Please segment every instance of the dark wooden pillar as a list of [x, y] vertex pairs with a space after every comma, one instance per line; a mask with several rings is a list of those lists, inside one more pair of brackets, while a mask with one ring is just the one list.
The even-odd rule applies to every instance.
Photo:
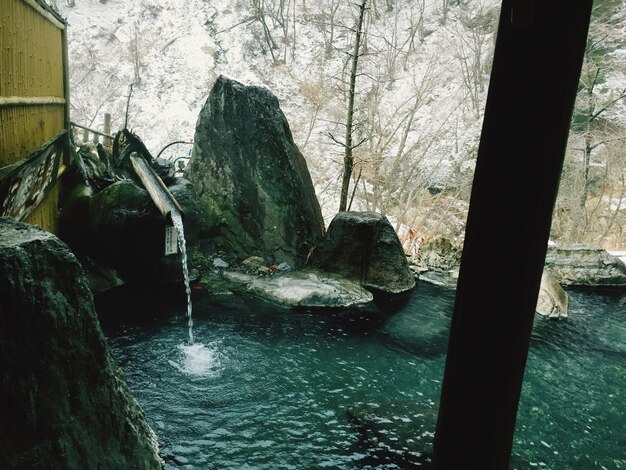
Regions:
[[460, 275], [448, 349], [435, 442], [434, 465], [436, 470], [459, 469], [508, 469], [517, 410], [537, 297], [575, 96], [585, 47], [592, 0], [503, 0], [490, 85], [473, 187]]

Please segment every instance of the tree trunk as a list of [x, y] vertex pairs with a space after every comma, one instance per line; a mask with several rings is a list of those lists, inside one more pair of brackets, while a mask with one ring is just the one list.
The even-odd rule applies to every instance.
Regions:
[[354, 51], [352, 58], [352, 64], [350, 76], [350, 86], [349, 90], [345, 140], [344, 147], [344, 165], [341, 190], [341, 197], [340, 201], [339, 212], [346, 211], [347, 201], [351, 176], [354, 164], [352, 134], [353, 126], [354, 104], [357, 70], [362, 29], [367, 0], [362, 0], [359, 9], [359, 17], [356, 32]]
[[593, 89], [594, 81], [591, 86], [587, 88], [587, 105], [588, 113], [586, 121], [586, 125], [584, 138], [585, 146], [583, 150], [582, 186], [578, 204], [577, 213], [573, 222], [571, 237], [571, 241], [575, 242], [579, 242], [583, 239], [588, 223], [586, 204], [589, 191], [589, 173], [591, 160], [592, 142], [592, 122], [594, 118]]

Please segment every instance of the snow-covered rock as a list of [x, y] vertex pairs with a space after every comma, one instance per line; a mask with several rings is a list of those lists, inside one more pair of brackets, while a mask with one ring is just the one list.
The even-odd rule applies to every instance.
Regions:
[[287, 272], [270, 276], [254, 276], [237, 272], [226, 271], [223, 275], [228, 281], [241, 285], [247, 291], [277, 303], [291, 307], [312, 308], [336, 308], [365, 307], [373, 301], [373, 295], [356, 283], [332, 274], [324, 273], [313, 270], [306, 270], [297, 272]]
[[548, 249], [545, 264], [561, 285], [568, 286], [613, 287], [626, 287], [626, 265], [618, 258], [610, 254], [602, 248], [579, 245], [552, 247]]
[[550, 272], [544, 270], [542, 276], [538, 299], [536, 307], [536, 313], [546, 317], [555, 319], [566, 318], [568, 315], [568, 296], [556, 279]]

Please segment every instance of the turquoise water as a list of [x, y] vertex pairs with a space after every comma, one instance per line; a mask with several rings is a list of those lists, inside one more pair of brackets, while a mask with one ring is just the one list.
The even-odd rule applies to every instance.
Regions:
[[[186, 324], [183, 315], [131, 325], [123, 325], [107, 331], [114, 356], [126, 374], [130, 386], [158, 436], [166, 468], [213, 469], [422, 468], [432, 437], [443, 372], [446, 337], [454, 297], [449, 291], [421, 283], [406, 308], [387, 320], [363, 313], [289, 312], [250, 298], [194, 296], [194, 345], [187, 344]], [[626, 310], [623, 297], [575, 292], [570, 293], [570, 318], [563, 322], [536, 320], [518, 419], [511, 468], [583, 469], [590, 468], [626, 468]], [[418, 342], [410, 340], [417, 335], [422, 339]]]

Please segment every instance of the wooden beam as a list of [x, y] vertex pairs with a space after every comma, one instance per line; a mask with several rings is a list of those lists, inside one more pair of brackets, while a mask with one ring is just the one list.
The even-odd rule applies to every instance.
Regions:
[[586, 43], [592, 0], [553, 0], [549, 2], [526, 0], [503, 0], [490, 84], [473, 185], [460, 273], [448, 348], [434, 448], [434, 466], [435, 470], [468, 469], [508, 469], [516, 416], [540, 281], [577, 88]]
[[[104, 116], [104, 133], [108, 135], [111, 135], [111, 114], [109, 113], [105, 113]], [[111, 146], [112, 144], [112, 138], [110, 137], [105, 137], [103, 144], [107, 146]]]
[[181, 217], [184, 217], [184, 212], [174, 197], [158, 175], [154, 171], [140, 154], [133, 152], [130, 156], [130, 160], [133, 168], [136, 174], [148, 192], [151, 198], [164, 217], [171, 217], [171, 212], [174, 210], [180, 213]]
[[0, 96], [0, 107], [34, 106], [61, 105], [66, 105], [66, 99], [61, 97], [44, 96], [34, 97], [8, 96]]

